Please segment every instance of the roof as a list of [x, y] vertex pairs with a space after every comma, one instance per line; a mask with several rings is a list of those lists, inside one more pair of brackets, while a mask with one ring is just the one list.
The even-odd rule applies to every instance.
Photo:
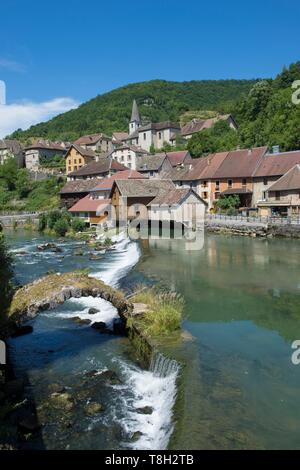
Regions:
[[267, 150], [267, 147], [259, 147], [259, 148], [239, 150], [228, 152], [220, 165], [214, 173], [213, 178], [215, 179], [230, 178], [251, 177], [254, 173], [261, 161]]
[[141, 122], [140, 116], [137, 104], [135, 99], [134, 98], [132, 109], [131, 122], [135, 121], [139, 123]]
[[93, 198], [89, 195], [88, 195], [83, 198], [79, 200], [76, 204], [69, 209], [69, 212], [96, 212], [102, 208], [102, 209], [107, 206], [110, 205], [111, 201], [110, 199], [97, 199]]
[[159, 193], [149, 204], [148, 202], [148, 206], [155, 205], [169, 205], [169, 206], [178, 204], [185, 198], [189, 195], [192, 194], [195, 196], [205, 204], [206, 204], [204, 200], [195, 192], [191, 189], [189, 188], [185, 188], [177, 189], [178, 188], [167, 191], [164, 191]]
[[95, 177], [94, 179], [87, 180], [81, 179], [73, 181], [68, 181], [62, 189], [61, 188], [60, 194], [64, 194], [81, 193], [89, 192], [94, 188], [98, 181]]
[[19, 141], [15, 140], [11, 140], [5, 139], [1, 140], [0, 138], [0, 150], [9, 150], [12, 154], [16, 155], [20, 154], [23, 150], [23, 148]]
[[44, 149], [55, 150], [63, 152], [67, 151], [66, 150], [66, 148], [62, 145], [61, 144], [48, 141], [39, 141], [27, 147], [26, 146], [25, 151], [29, 150], [38, 149]]
[[246, 188], [240, 187], [242, 188], [231, 188], [227, 189], [220, 194], [225, 195], [243, 194], [252, 194], [252, 191], [251, 191]]
[[267, 154], [259, 166], [254, 175], [256, 177], [279, 176], [283, 175], [293, 167], [298, 164], [300, 164], [300, 150], [292, 152], [287, 152], [276, 154]]
[[113, 135], [114, 138], [118, 141], [126, 140], [128, 138], [129, 134], [126, 132], [114, 132]]
[[120, 150], [130, 149], [131, 150], [137, 153], [142, 153], [147, 155], [150, 153], [146, 151], [147, 150], [141, 148], [134, 145], [126, 144], [122, 144], [121, 146], [115, 149], [115, 151]]
[[96, 153], [93, 151], [89, 149], [87, 149], [78, 145], [79, 144], [72, 144], [67, 153], [66, 156], [68, 155], [72, 148], [75, 148], [79, 154], [80, 153], [82, 156], [86, 157], [90, 157], [91, 159], [95, 159], [96, 157]]
[[148, 130], [155, 130], [157, 131], [171, 128], [172, 129], [180, 129], [180, 127], [179, 123], [175, 122], [167, 121], [163, 121], [165, 122], [153, 123], [149, 123], [145, 125], [138, 128], [138, 132], [142, 132]]
[[99, 157], [98, 161], [94, 161], [89, 163], [78, 170], [68, 174], [68, 176], [72, 176], [77, 177], [84, 176], [99, 175], [108, 173], [110, 170], [117, 171], [121, 171], [129, 169], [123, 165], [115, 160], [111, 158], [107, 157]]
[[166, 154], [160, 154], [158, 155], [151, 155], [147, 156], [139, 157], [136, 162], [137, 170], [141, 172], [144, 171], [156, 171], [160, 169], [164, 162], [166, 158]]
[[134, 180], [116, 180], [113, 185], [112, 192], [116, 186], [119, 190], [121, 196], [132, 197], [149, 197], [153, 196], [153, 198], [158, 195], [160, 191], [169, 191], [176, 188], [171, 180], [150, 179], [136, 179]]
[[75, 144], [80, 145], [84, 144], [85, 145], [92, 145], [96, 144], [99, 140], [106, 139], [111, 140], [110, 137], [109, 137], [102, 133], [97, 134], [87, 135], [81, 137], [74, 142]]
[[110, 190], [112, 187], [115, 180], [128, 179], [132, 180], [133, 179], [145, 179], [146, 177], [140, 173], [134, 170], [130, 169], [127, 169], [129, 170], [120, 171], [116, 173], [109, 177], [107, 177], [103, 179], [94, 187], [93, 186], [93, 191], [99, 191]]
[[191, 158], [189, 151], [186, 150], [182, 151], [167, 152], [167, 157], [170, 162], [172, 166], [172, 167], [176, 167], [176, 166], [181, 164], [188, 158], [192, 159]]
[[131, 140], [140, 138], [139, 137], [139, 131], [138, 129], [133, 132], [134, 133], [129, 134], [126, 140]]
[[297, 164], [286, 173], [278, 180], [272, 185], [268, 188], [268, 192], [273, 191], [295, 190], [299, 190], [300, 188], [300, 165], [298, 164]]
[[184, 136], [193, 134], [201, 131], [205, 129], [208, 129], [214, 126], [218, 121], [222, 120], [226, 120], [233, 119], [231, 115], [227, 114], [228, 115], [221, 115], [213, 118], [205, 119], [194, 119], [183, 126], [181, 130], [181, 135]]

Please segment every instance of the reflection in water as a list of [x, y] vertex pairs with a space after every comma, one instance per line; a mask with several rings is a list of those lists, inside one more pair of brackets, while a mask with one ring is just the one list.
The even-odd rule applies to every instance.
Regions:
[[178, 359], [186, 361], [184, 396], [178, 404], [177, 414], [179, 421], [171, 445], [178, 448], [300, 448], [298, 436], [300, 431], [300, 369], [291, 363], [291, 342], [300, 338], [300, 242], [289, 240], [269, 240], [212, 236], [206, 238], [204, 249], [191, 255], [185, 251], [182, 243], [174, 241], [153, 241], [143, 252], [144, 256], [137, 268], [144, 276], [172, 287], [184, 295], [186, 302], [186, 319], [184, 326], [192, 335], [194, 339], [186, 342], [177, 350]]

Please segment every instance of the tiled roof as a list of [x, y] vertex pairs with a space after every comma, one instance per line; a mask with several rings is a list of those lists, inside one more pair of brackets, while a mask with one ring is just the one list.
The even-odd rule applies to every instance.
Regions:
[[115, 180], [112, 191], [116, 185], [120, 192], [121, 196], [134, 197], [153, 197], [157, 196], [160, 191], [169, 191], [176, 188], [171, 180], [150, 179], [137, 179], [133, 180]]
[[63, 194], [82, 193], [89, 192], [94, 188], [97, 183], [97, 178], [92, 179], [88, 180], [81, 179], [73, 181], [68, 181], [65, 185], [61, 190], [60, 193]]
[[185, 150], [186, 151], [181, 151], [167, 152], [167, 157], [169, 160], [172, 166], [175, 167], [185, 162], [186, 159], [191, 158], [189, 151]]
[[37, 142], [25, 148], [25, 151], [29, 150], [40, 149], [44, 149], [55, 150], [63, 152], [67, 151], [66, 150], [66, 148], [60, 144], [52, 142], [48, 142], [44, 141], [45, 142]]
[[145, 125], [138, 128], [138, 132], [142, 132], [148, 130], [155, 130], [157, 131], [171, 128], [172, 129], [180, 129], [180, 127], [179, 123], [175, 122], [167, 121], [163, 121], [165, 122], [153, 123], [149, 123]]
[[256, 177], [279, 176], [283, 175], [293, 167], [298, 164], [300, 164], [300, 151], [294, 151], [292, 152], [288, 152], [276, 154], [267, 154], [255, 172], [254, 176]]
[[76, 204], [69, 209], [69, 212], [96, 212], [96, 211], [104, 208], [111, 204], [111, 200], [109, 199], [95, 199], [90, 197], [90, 195], [88, 195], [83, 198], [79, 200]]
[[164, 162], [166, 158], [165, 154], [159, 155], [161, 154], [157, 155], [151, 155], [147, 156], [139, 157], [136, 162], [137, 170], [141, 172], [144, 171], [156, 171], [160, 169]]
[[189, 188], [184, 188], [186, 189], [173, 189], [169, 191], [164, 191], [159, 193], [148, 205], [148, 206], [155, 205], [174, 205], [180, 203], [185, 197], [191, 193], [195, 195], [199, 198], [200, 198], [196, 193]]
[[150, 154], [145, 150], [140, 147], [135, 146], [135, 145], [124, 144], [122, 145], [116, 149], [114, 150], [124, 150], [128, 149], [133, 151], [134, 152], [138, 153], [142, 153], [146, 155]]
[[66, 155], [67, 156], [73, 147], [74, 148], [78, 151], [76, 152], [80, 153], [82, 156], [86, 157], [90, 157], [91, 159], [95, 159], [96, 157], [96, 153], [93, 151], [89, 149], [86, 149], [76, 144], [72, 144]]
[[99, 175], [108, 173], [110, 170], [119, 171], [127, 170], [128, 168], [123, 165], [115, 160], [111, 158], [99, 157], [98, 162], [94, 161], [71, 173], [67, 176], [75, 177], [86, 176]]
[[146, 177], [140, 173], [134, 170], [130, 169], [130, 170], [119, 171], [111, 176], [103, 179], [93, 188], [93, 191], [110, 190], [112, 187], [114, 181], [116, 180], [125, 179], [129, 180], [136, 179], [145, 179]]
[[222, 162], [218, 168], [215, 172], [213, 176], [214, 179], [230, 178], [251, 177], [257, 169], [263, 157], [266, 153], [268, 147], [259, 147], [261, 148], [248, 149], [232, 151], [227, 154]]
[[107, 140], [111, 140], [109, 137], [101, 133], [97, 134], [87, 135], [81, 137], [74, 142], [75, 144], [80, 145], [84, 144], [85, 145], [93, 145], [97, 143], [98, 141], [103, 139]]
[[297, 190], [299, 190], [300, 188], [300, 165], [298, 164], [292, 168], [272, 185], [268, 188], [268, 192], [273, 191]]
[[9, 150], [13, 155], [17, 155], [21, 153], [23, 150], [23, 148], [21, 144], [16, 140], [11, 140], [5, 139], [1, 140], [0, 138], [0, 150]]
[[127, 139], [129, 135], [127, 132], [115, 132], [114, 131], [113, 136], [117, 141], [122, 141]]

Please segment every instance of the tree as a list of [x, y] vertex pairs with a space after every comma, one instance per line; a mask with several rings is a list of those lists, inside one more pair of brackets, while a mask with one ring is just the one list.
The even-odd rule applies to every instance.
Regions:
[[60, 218], [60, 219], [56, 221], [53, 227], [54, 230], [56, 234], [62, 237], [64, 237], [66, 233], [67, 233], [69, 229], [69, 225], [66, 219], [62, 218]]
[[218, 209], [225, 212], [231, 212], [233, 208], [234, 210], [240, 206], [240, 199], [238, 195], [232, 195], [228, 196], [224, 196], [218, 199], [215, 204]]
[[80, 218], [76, 218], [76, 217], [72, 219], [71, 223], [72, 229], [76, 232], [83, 232], [85, 228], [85, 224]]
[[17, 164], [14, 158], [8, 158], [4, 163], [3, 165], [0, 165], [0, 179], [2, 179], [6, 185], [9, 192], [10, 191], [14, 191], [16, 188], [16, 183], [18, 168], [17, 169]]
[[27, 170], [23, 169], [20, 169], [17, 173], [15, 185], [18, 196], [22, 199], [22, 198], [26, 198], [32, 190], [33, 186], [32, 181], [29, 176]]

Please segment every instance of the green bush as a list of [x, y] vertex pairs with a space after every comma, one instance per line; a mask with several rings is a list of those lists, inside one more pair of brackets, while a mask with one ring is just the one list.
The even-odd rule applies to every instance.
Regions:
[[44, 213], [39, 216], [39, 222], [38, 229], [41, 233], [42, 232], [47, 228], [47, 215]]
[[47, 225], [50, 230], [54, 229], [55, 224], [60, 220], [62, 216], [60, 211], [58, 210], [53, 210], [47, 214]]
[[69, 229], [69, 225], [66, 219], [62, 218], [59, 218], [55, 223], [53, 227], [54, 230], [57, 235], [63, 237], [65, 236]]
[[76, 232], [80, 232], [84, 231], [85, 227], [85, 223], [79, 218], [73, 218], [71, 222], [71, 226], [74, 231]]

